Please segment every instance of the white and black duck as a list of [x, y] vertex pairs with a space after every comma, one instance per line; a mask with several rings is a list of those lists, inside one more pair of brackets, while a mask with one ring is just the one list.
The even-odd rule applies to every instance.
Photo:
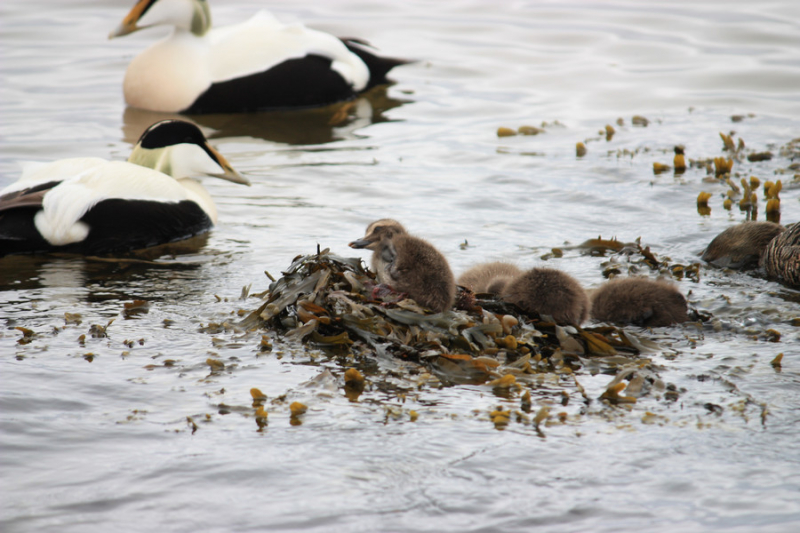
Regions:
[[243, 184], [250, 183], [231, 167], [224, 157], [210, 146], [199, 128], [185, 121], [169, 120], [154, 124], [144, 132], [127, 162], [106, 160], [93, 157], [73, 158], [29, 165], [19, 180], [0, 191], [0, 257], [13, 253], [64, 252], [94, 255], [115, 253], [172, 242], [205, 232], [217, 222], [217, 210], [209, 194], [192, 176], [208, 175]]
[[212, 29], [210, 11], [207, 0], [139, 0], [109, 38], [117, 37], [157, 25], [173, 26], [171, 33], [133, 59], [127, 69], [123, 87], [126, 101], [130, 106], [160, 112], [205, 113], [225, 113], [322, 106], [349, 99], [377, 85], [387, 83], [386, 75], [392, 68], [409, 61], [376, 56], [363, 41], [349, 38], [341, 39], [326, 33], [310, 29], [301, 24], [282, 24], [266, 11], [261, 11], [243, 23]]

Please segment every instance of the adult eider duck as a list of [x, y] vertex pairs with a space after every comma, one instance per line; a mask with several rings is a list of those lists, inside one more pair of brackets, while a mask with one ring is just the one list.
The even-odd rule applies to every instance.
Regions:
[[793, 223], [783, 232], [774, 237], [766, 247], [761, 257], [759, 264], [769, 278], [783, 283], [794, 288], [800, 288], [800, 223]]
[[684, 297], [673, 284], [665, 281], [655, 281], [644, 278], [619, 278], [608, 282], [592, 293], [591, 306], [591, 315], [595, 320], [622, 325], [633, 325], [647, 327], [659, 327], [682, 323], [688, 320], [687, 311], [687, 303]]
[[532, 268], [514, 279], [505, 287], [501, 296], [503, 300], [516, 305], [525, 312], [551, 316], [559, 324], [570, 324], [579, 325], [588, 319], [590, 305], [588, 296], [577, 280], [571, 276], [559, 270], [547, 268]]
[[756, 268], [763, 253], [768, 244], [778, 235], [786, 229], [782, 226], [773, 222], [763, 221], [748, 221], [726, 229], [714, 238], [702, 254], [702, 260], [721, 268], [744, 269]]
[[522, 275], [522, 271], [516, 266], [512, 264], [503, 262], [490, 262], [474, 266], [460, 275], [457, 281], [458, 285], [469, 289], [474, 293], [481, 293], [502, 294], [506, 286], [515, 278]]
[[400, 223], [391, 219], [382, 219], [372, 223], [368, 226], [364, 237], [348, 244], [353, 248], [365, 248], [373, 251], [371, 266], [376, 273], [379, 281], [392, 287], [395, 291], [407, 294], [419, 304], [438, 313], [449, 309], [454, 305], [456, 289], [454, 277], [444, 256], [425, 240], [409, 235]]
[[250, 183], [237, 173], [220, 154], [210, 147], [201, 131], [194, 125], [183, 121], [169, 120], [154, 124], [144, 132], [127, 162], [106, 160], [94, 157], [65, 159], [28, 168], [17, 182], [0, 191], [0, 257], [11, 253], [64, 252], [95, 255], [116, 253], [180, 240], [206, 231], [216, 223], [217, 213], [210, 195], [191, 176], [208, 175], [243, 184]]
[[153, 45], [132, 60], [127, 70], [123, 85], [126, 102], [133, 107], [162, 112], [203, 113], [227, 113], [321, 106], [353, 98], [358, 93], [387, 82], [386, 75], [392, 68], [409, 61], [375, 56], [362, 41], [338, 38], [326, 33], [307, 28], [301, 24], [283, 25], [265, 10], [243, 23], [212, 29], [210, 10], [206, 0], [139, 0], [109, 38], [119, 37], [155, 25], [171, 25], [173, 29], [169, 36]]

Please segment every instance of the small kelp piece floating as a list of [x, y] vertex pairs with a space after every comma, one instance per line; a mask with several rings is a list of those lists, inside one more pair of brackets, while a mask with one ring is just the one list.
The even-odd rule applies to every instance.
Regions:
[[225, 369], [225, 363], [220, 360], [211, 358], [207, 358], [206, 363], [210, 368], [212, 373], [219, 373]]
[[588, 255], [595, 256], [603, 256], [607, 251], [615, 252], [619, 252], [627, 245], [615, 239], [602, 239], [602, 236], [595, 239], [590, 239], [577, 246]]
[[115, 321], [112, 319], [104, 326], [97, 324], [90, 326], [89, 333], [92, 338], [107, 338], [108, 336], [107, 332], [107, 328]]
[[477, 358], [464, 354], [441, 354], [429, 363], [432, 368], [440, 375], [448, 376], [449, 381], [456, 383], [472, 383], [476, 384], [483, 383], [488, 379], [495, 375], [495, 370], [501, 365], [498, 361], [489, 357], [481, 357]]
[[758, 152], [752, 153], [747, 156], [748, 161], [753, 162], [758, 162], [771, 160], [773, 158], [773, 154], [768, 151], [763, 152]]
[[713, 161], [715, 170], [715, 175], [718, 177], [722, 177], [728, 174], [730, 174], [733, 166], [733, 159], [721, 157], [715, 157]]
[[626, 387], [625, 383], [620, 382], [609, 386], [606, 390], [600, 397], [601, 400], [604, 400], [613, 405], [624, 404], [629, 404], [636, 403], [637, 399], [632, 396], [621, 396], [620, 394]]
[[780, 201], [779, 194], [782, 189], [782, 181], [778, 180], [775, 184], [769, 181], [764, 184], [764, 188], [765, 196], [767, 199], [766, 211], [767, 219], [772, 222], [778, 223], [780, 220]]
[[675, 154], [673, 160], [673, 164], [676, 174], [682, 174], [686, 169], [685, 154], [685, 150], [683, 146], [675, 146], [674, 149]]
[[255, 420], [260, 432], [262, 430], [268, 425], [268, 413], [263, 406], [259, 406], [255, 413]]
[[518, 128], [517, 131], [520, 135], [537, 135], [546, 131], [544, 129], [533, 126], [527, 125], [523, 125]]
[[251, 388], [250, 393], [253, 400], [253, 407], [258, 407], [262, 405], [267, 400], [267, 396], [258, 388]]
[[21, 345], [29, 344], [33, 339], [36, 335], [34, 331], [24, 327], [16, 326], [14, 329], [21, 332], [23, 335], [20, 339], [16, 342]]
[[700, 192], [697, 198], [697, 207], [698, 213], [702, 216], [707, 216], [711, 214], [711, 209], [708, 203], [709, 199], [711, 198], [712, 194], [707, 192]]
[[505, 429], [508, 425], [512, 414], [510, 410], [503, 410], [502, 406], [499, 406], [498, 408], [491, 412], [489, 414], [490, 419], [495, 426], [496, 429], [501, 430]]
[[82, 317], [80, 313], [73, 313], [65, 312], [64, 316], [65, 320], [65, 325], [73, 324], [80, 325], [82, 321]]
[[724, 150], [732, 152], [736, 152], [736, 145], [731, 135], [720, 132], [719, 135], [723, 142], [724, 146]]
[[653, 165], [653, 170], [656, 175], [670, 171], [672, 167], [669, 165], [658, 162], [654, 162]]
[[296, 417], [294, 416], [299, 416], [306, 413], [307, 409], [306, 405], [296, 401], [290, 404], [290, 410], [291, 416]]
[[134, 300], [130, 302], [126, 302], [122, 305], [124, 306], [123, 315], [126, 319], [131, 318], [138, 315], [148, 313], [150, 308], [150, 303], [144, 300]]
[[344, 376], [345, 384], [344, 388], [345, 396], [352, 402], [356, 402], [361, 394], [363, 393], [365, 386], [365, 378], [356, 368], [348, 368]]
[[587, 151], [586, 145], [582, 142], [577, 142], [576, 145], [576, 155], [578, 158], [582, 157], [586, 155]]
[[302, 424], [301, 416], [306, 413], [307, 409], [306, 405], [300, 402], [296, 401], [290, 405], [290, 424], [294, 426], [298, 426]]

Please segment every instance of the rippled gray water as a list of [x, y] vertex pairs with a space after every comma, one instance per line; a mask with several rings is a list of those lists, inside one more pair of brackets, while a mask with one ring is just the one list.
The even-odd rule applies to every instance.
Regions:
[[[701, 268], [700, 282], [679, 282], [692, 305], [715, 316], [716, 326], [688, 326], [638, 332], [663, 347], [649, 355], [682, 394], [674, 404], [646, 396], [631, 408], [571, 405], [569, 422], [548, 424], [541, 434], [522, 422], [498, 432], [487, 416], [498, 405], [515, 408], [520, 400], [497, 397], [485, 384], [421, 389], [401, 397], [377, 386], [351, 404], [340, 391], [346, 362], [271, 335], [273, 352], [259, 352], [260, 335], [206, 328], [258, 307], [258, 299], [239, 300], [244, 285], [259, 293], [296, 255], [327, 247], [349, 256], [347, 245], [374, 219], [390, 215], [443, 250], [457, 274], [480, 260], [501, 259], [534, 266], [551, 248], [596, 237], [640, 238], [658, 255], [687, 265], [720, 230], [745, 219], [745, 214], [721, 208], [727, 186], [705, 179], [705, 170], [653, 175], [653, 162], [671, 163], [673, 145], [683, 144], [692, 160], [725, 155], [718, 132], [734, 132], [751, 149], [776, 153], [770, 162], [736, 162], [740, 176], [783, 181], [782, 222], [800, 221], [800, 187], [791, 184], [800, 134], [800, 6], [795, 2], [374, 2], [297, 0], [268, 6], [284, 21], [297, 20], [338, 35], [364, 37], [389, 55], [420, 59], [393, 72], [398, 84], [356, 102], [345, 121], [331, 119], [338, 110], [201, 119], [219, 150], [254, 183], [250, 189], [212, 180], [205, 181], [219, 208], [219, 227], [158, 265], [98, 262], [78, 258], [24, 257], [0, 259], [0, 528], [4, 531], [532, 531], [795, 531], [800, 525], [800, 369], [799, 293], [753, 276]], [[124, 108], [120, 85], [127, 61], [164, 32], [154, 29], [112, 41], [105, 40], [133, 2], [4, 0], [0, 5], [0, 188], [17, 179], [19, 160], [48, 160], [79, 155], [124, 159], [143, 128], [161, 117]], [[564, 257], [546, 263], [570, 272], [588, 288], [600, 285], [603, 259], [566, 248]], [[266, 3], [252, 0], [211, 1], [217, 25], [243, 20]], [[258, 433], [249, 396], [252, 386], [287, 403], [270, 404], [269, 428]], [[497, 138], [497, 127], [539, 126], [548, 123], [542, 135]], [[579, 374], [589, 397], [598, 398], [612, 376]], [[300, 426], [291, 426], [287, 404], [298, 399], [310, 407]], [[125, 316], [122, 305], [138, 298], [150, 302], [149, 313]], [[711, 215], [699, 216], [695, 200], [700, 191], [712, 192]], [[208, 357], [226, 362], [224, 372], [209, 372]], [[107, 326], [104, 339], [88, 334], [92, 325]], [[650, 119], [646, 128], [631, 126], [633, 114]], [[617, 129], [611, 141], [598, 133], [608, 123]], [[577, 141], [587, 142], [588, 155], [575, 158]], [[781, 332], [780, 343], [766, 341], [767, 328]], [[781, 370], [769, 365], [778, 352], [785, 354]]]

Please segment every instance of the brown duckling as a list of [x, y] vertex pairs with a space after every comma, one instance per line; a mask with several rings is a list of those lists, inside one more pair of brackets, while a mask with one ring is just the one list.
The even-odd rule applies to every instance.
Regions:
[[405, 293], [419, 304], [436, 312], [442, 312], [452, 307], [455, 299], [456, 287], [454, 277], [444, 256], [425, 240], [409, 235], [400, 223], [391, 219], [382, 219], [372, 223], [368, 226], [364, 237], [348, 244], [353, 248], [365, 248], [373, 251], [371, 264], [380, 282], [389, 285], [396, 291]]
[[786, 229], [782, 226], [773, 222], [761, 221], [748, 221], [726, 229], [714, 238], [703, 253], [702, 259], [720, 268], [746, 269], [757, 267], [761, 256], [768, 244], [778, 235]]
[[644, 278], [623, 278], [611, 280], [592, 293], [591, 315], [595, 320], [623, 325], [631, 324], [639, 326], [654, 327], [667, 326], [687, 321], [687, 303], [684, 297], [673, 284], [665, 281], [655, 281]]
[[474, 266], [463, 273], [458, 277], [457, 284], [469, 289], [474, 293], [483, 293], [502, 294], [506, 286], [515, 278], [521, 275], [522, 271], [516, 266], [510, 263], [498, 262], [490, 262]]
[[768, 278], [776, 280], [795, 288], [800, 288], [800, 223], [796, 223], [789, 226], [786, 230], [775, 237], [766, 247], [758, 265], [765, 271]]
[[558, 324], [572, 324], [579, 325], [588, 318], [590, 302], [587, 295], [578, 282], [571, 276], [559, 270], [547, 268], [533, 268], [514, 278], [506, 287], [502, 295], [502, 299], [517, 306], [527, 313], [536, 313], [540, 315], [550, 315]]

